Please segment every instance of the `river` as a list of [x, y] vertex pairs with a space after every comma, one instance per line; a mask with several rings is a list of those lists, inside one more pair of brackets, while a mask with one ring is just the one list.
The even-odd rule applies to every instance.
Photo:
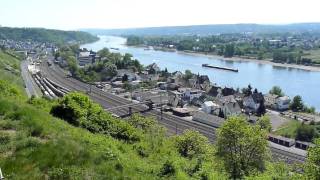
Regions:
[[[285, 93], [292, 98], [296, 95], [301, 95], [305, 103], [310, 106], [314, 106], [320, 112], [320, 72], [315, 72], [292, 68], [273, 66], [269, 64], [262, 64], [254, 62], [238, 61], [226, 61], [221, 59], [199, 55], [192, 55], [175, 52], [168, 52], [149, 50], [144, 50], [143, 48], [133, 47], [129, 47], [125, 45], [126, 39], [121, 37], [109, 36], [100, 36], [100, 40], [94, 43], [82, 45], [81, 47], [91, 50], [97, 51], [105, 47], [109, 48], [119, 48], [119, 50], [110, 50], [114, 52], [130, 53], [143, 64], [146, 65], [156, 62], [161, 69], [167, 68], [169, 72], [179, 71], [184, 72], [187, 68], [193, 72], [209, 76], [211, 82], [215, 83], [221, 86], [225, 86], [237, 88], [247, 87], [249, 83], [254, 88], [256, 88], [266, 94], [273, 86], [280, 86]], [[216, 69], [204, 68], [201, 65], [205, 63], [220, 66], [222, 66], [239, 69], [238, 73]]]

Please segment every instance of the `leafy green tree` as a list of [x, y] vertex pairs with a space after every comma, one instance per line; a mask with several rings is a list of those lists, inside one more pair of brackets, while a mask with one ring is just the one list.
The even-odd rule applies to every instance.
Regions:
[[179, 153], [183, 156], [188, 158], [192, 158], [195, 156], [204, 154], [208, 152], [209, 152], [209, 145], [208, 147], [209, 142], [207, 138], [201, 134], [199, 132], [190, 130], [186, 130], [183, 134], [176, 137], [175, 142], [177, 148]]
[[140, 140], [140, 135], [138, 131], [132, 126], [128, 123], [124, 121], [120, 121], [117, 119], [113, 118], [110, 114], [105, 112], [103, 108], [99, 105], [91, 101], [88, 96], [84, 95], [80, 93], [70, 93], [61, 99], [60, 99], [57, 105], [53, 106], [50, 113], [59, 118], [63, 119], [71, 124], [84, 128], [94, 133], [100, 133], [113, 136], [112, 137], [125, 140], [129, 142], [134, 142]]
[[307, 159], [306, 163], [304, 167], [304, 172], [303, 177], [304, 175], [305, 179], [313, 179], [317, 180], [320, 179], [320, 138], [319, 138], [314, 141], [315, 146], [313, 147], [309, 147], [308, 150]]
[[77, 73], [78, 69], [78, 65], [75, 57], [73, 56], [68, 56], [66, 59], [66, 60], [68, 64], [68, 68], [70, 72], [73, 76]]
[[304, 124], [301, 125], [297, 128], [296, 137], [297, 140], [311, 142], [316, 135], [316, 132], [313, 126]]
[[284, 96], [284, 93], [283, 93], [281, 88], [278, 86], [273, 86], [271, 90], [270, 89], [269, 93], [272, 94], [282, 97], [280, 96]]
[[108, 57], [110, 54], [110, 52], [108, 48], [104, 48], [100, 50], [96, 53], [102, 58], [105, 57]]
[[264, 163], [267, 156], [267, 146], [266, 131], [261, 129], [259, 126], [255, 126], [249, 125], [244, 117], [231, 117], [218, 129], [217, 138], [217, 142], [218, 154], [222, 159], [224, 161], [225, 169], [229, 172], [232, 179], [239, 179], [248, 174], [252, 171], [257, 170], [264, 170]]
[[290, 106], [290, 109], [294, 111], [302, 111], [304, 106], [301, 96], [298, 95], [294, 97], [292, 102]]
[[103, 67], [102, 73], [104, 76], [113, 77], [117, 75], [117, 69], [116, 65], [115, 65], [111, 63], [108, 63], [104, 64], [104, 69]]
[[260, 117], [257, 123], [258, 126], [262, 129], [267, 130], [265, 131], [270, 132], [272, 127], [271, 125], [270, 118], [269, 116], [265, 115], [261, 117]]
[[193, 76], [192, 72], [190, 71], [192, 70], [185, 70], [184, 79], [187, 80], [191, 79]]
[[224, 56], [227, 57], [232, 57], [233, 56], [235, 51], [235, 47], [234, 44], [227, 44], [225, 47]]

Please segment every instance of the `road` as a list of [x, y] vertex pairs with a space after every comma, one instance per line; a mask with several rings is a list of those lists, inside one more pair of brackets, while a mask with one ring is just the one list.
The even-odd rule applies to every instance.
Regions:
[[[155, 117], [159, 123], [167, 128], [169, 134], [181, 134], [184, 130], [189, 129], [197, 130], [208, 138], [210, 142], [214, 143], [216, 139], [216, 135], [215, 134], [216, 128], [200, 123], [192, 121], [187, 121], [183, 119], [173, 115], [165, 114], [160, 115], [160, 112], [156, 110], [145, 111], [147, 108], [141, 105], [132, 107], [132, 112], [139, 112], [144, 111], [143, 115]], [[54, 65], [48, 67], [47, 63], [41, 63], [41, 73], [48, 78], [65, 87], [74, 91], [87, 92], [90, 87], [88, 84], [81, 82], [73, 78], [67, 78], [64, 71], [60, 68]], [[107, 108], [130, 104], [131, 101], [107, 92], [104, 92], [92, 85], [91, 93], [88, 94], [93, 100], [100, 104], [103, 108], [107, 109]], [[283, 160], [290, 163], [295, 162], [304, 162], [306, 153], [294, 152], [285, 149], [286, 147], [280, 147], [270, 144], [270, 149], [272, 153], [273, 159]], [[120, 115], [128, 113], [128, 109], [119, 109], [113, 112]]]
[[33, 94], [35, 97], [39, 97], [41, 96], [41, 92], [39, 88], [34, 81], [31, 75], [28, 71], [28, 62], [27, 60], [23, 60], [21, 63], [20, 68], [21, 66], [21, 75], [25, 84], [25, 87], [28, 97], [31, 97]]

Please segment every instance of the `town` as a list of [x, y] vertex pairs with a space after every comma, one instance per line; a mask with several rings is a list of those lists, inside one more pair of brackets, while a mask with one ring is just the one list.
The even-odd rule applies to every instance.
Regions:
[[[261, 118], [267, 117], [271, 123], [269, 138], [270, 142], [295, 149], [296, 148], [306, 150], [311, 144], [312, 137], [307, 138], [303, 137], [294, 137], [288, 138], [288, 135], [278, 133], [278, 129], [283, 129], [291, 121], [298, 121], [304, 124], [319, 124], [320, 120], [319, 116], [306, 113], [299, 113], [292, 105], [292, 100], [281, 92], [278, 87], [274, 87], [268, 94], [263, 94], [249, 85], [241, 90], [228, 87], [221, 87], [211, 81], [207, 75], [194, 74], [189, 70], [182, 72], [178, 71], [170, 73], [166, 69], [162, 70], [154, 63], [139, 69], [136, 61], [131, 55], [127, 54], [122, 57], [120, 54], [114, 53], [105, 48], [97, 52], [85, 49], [81, 49], [76, 46], [71, 46], [71, 48], [65, 47], [58, 49], [49, 49], [56, 55], [47, 61], [48, 66], [59, 66], [69, 71], [69, 77], [73, 77], [90, 84], [85, 92], [90, 94], [92, 85], [101, 90], [129, 100], [133, 105], [143, 103], [149, 106], [150, 109], [156, 109], [163, 113], [173, 115], [188, 121], [194, 121], [217, 128], [221, 126], [229, 117], [236, 116], [242, 116], [246, 117], [247, 121], [253, 124], [258, 124]], [[50, 85], [48, 77], [44, 84], [41, 83], [41, 71], [36, 68], [36, 62], [29, 66], [34, 76], [44, 95], [50, 98], [59, 97], [64, 92], [71, 91], [62, 87], [55, 96], [56, 91], [47, 92], [50, 88], [45, 85], [56, 86], [54, 82]], [[121, 117], [126, 117], [132, 113], [132, 109], [128, 106], [125, 106], [130, 109], [127, 113], [120, 114]], [[82, 74], [92, 74], [93, 72], [101, 75], [95, 75], [93, 79]], [[125, 62], [120, 62], [121, 60], [112, 61], [110, 58], [117, 56]], [[70, 70], [70, 64], [76, 63], [76, 70]], [[65, 53], [75, 57], [74, 58], [66, 57]], [[119, 114], [114, 113], [119, 118]], [[44, 54], [48, 54], [47, 50]]]

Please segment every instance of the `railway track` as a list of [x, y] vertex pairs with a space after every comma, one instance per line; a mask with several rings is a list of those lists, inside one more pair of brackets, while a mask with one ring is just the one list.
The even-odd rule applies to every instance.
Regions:
[[[172, 135], [176, 134], [180, 134], [184, 132], [184, 130], [189, 129], [197, 130], [208, 138], [210, 142], [214, 143], [216, 138], [215, 131], [216, 133], [216, 128], [200, 123], [192, 121], [188, 121], [175, 116], [163, 113], [161, 117], [160, 112], [161, 111], [155, 110], [146, 111], [148, 109], [140, 104], [136, 106], [132, 107], [132, 112], [140, 112], [144, 111], [142, 114], [147, 116], [151, 116], [157, 119], [159, 123], [167, 128], [168, 133]], [[45, 62], [41, 64], [42, 73], [49, 79], [71, 90], [86, 93], [90, 86], [87, 84], [72, 78], [68, 78], [64, 77], [65, 72], [60, 68], [53, 65], [49, 67]], [[91, 89], [91, 93], [88, 94], [92, 99], [101, 105], [104, 109], [115, 107], [132, 103], [131, 101], [126, 99], [107, 92], [104, 92], [92, 85]], [[286, 161], [287, 163], [291, 163], [295, 162], [301, 163], [305, 161], [306, 157], [304, 156], [287, 151], [271, 146], [270, 145], [270, 149], [274, 158]], [[128, 110], [124, 109], [118, 109], [111, 112], [119, 115], [128, 114]]]

